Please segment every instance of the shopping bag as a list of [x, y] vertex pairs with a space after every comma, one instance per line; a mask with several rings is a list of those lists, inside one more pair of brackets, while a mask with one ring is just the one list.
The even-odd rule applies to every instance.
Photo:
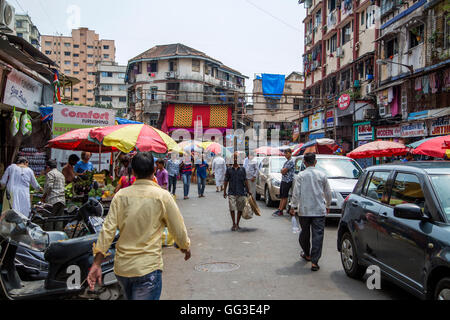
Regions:
[[170, 247], [174, 245], [174, 240], [171, 234], [169, 233], [168, 228], [165, 228], [163, 232], [162, 239], [162, 246], [165, 247]]
[[300, 232], [300, 227], [296, 218], [296, 216], [292, 216], [291, 223], [292, 221], [292, 232], [295, 234]]
[[261, 211], [252, 195], [251, 194], [248, 198], [248, 202], [249, 202], [251, 207], [254, 214], [258, 216], [261, 216]]
[[246, 200], [246, 204], [243, 211], [242, 216], [245, 220], [249, 220], [253, 218], [253, 211], [249, 201], [248, 202], [248, 197]]

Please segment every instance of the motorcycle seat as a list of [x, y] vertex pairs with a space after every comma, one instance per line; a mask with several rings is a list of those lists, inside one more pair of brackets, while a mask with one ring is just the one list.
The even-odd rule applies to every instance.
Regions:
[[45, 260], [51, 263], [62, 264], [82, 255], [88, 253], [92, 254], [93, 243], [97, 241], [99, 235], [88, 235], [90, 236], [82, 237], [78, 238], [60, 242], [55, 242], [50, 244], [49, 248], [45, 251]]

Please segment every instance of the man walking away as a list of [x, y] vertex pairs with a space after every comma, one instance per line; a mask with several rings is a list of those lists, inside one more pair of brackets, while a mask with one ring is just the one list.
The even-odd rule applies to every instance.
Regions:
[[173, 153], [168, 161], [168, 165], [169, 183], [169, 193], [170, 191], [176, 200], [176, 190], [177, 178], [180, 173], [180, 164], [181, 164], [180, 160], [176, 159], [176, 154]]
[[253, 197], [255, 200], [256, 196], [256, 181], [258, 174], [258, 167], [256, 159], [255, 159], [252, 150], [249, 155], [248, 160], [247, 167], [245, 167], [247, 175], [248, 184], [250, 189], [249, 188], [249, 192]]
[[[59, 217], [63, 216], [66, 202], [65, 197], [65, 177], [57, 168], [57, 164], [56, 160], [48, 160], [46, 167], [46, 181], [43, 194], [42, 201], [52, 205], [52, 215]], [[64, 226], [63, 227], [63, 222], [59, 222], [51, 226], [47, 224], [43, 227], [47, 231], [62, 231]], [[53, 230], [49, 229], [53, 227]]]
[[116, 252], [114, 264], [114, 271], [120, 284], [123, 288], [127, 299], [132, 300], [159, 300], [162, 288], [162, 272], [163, 268], [162, 249], [162, 236], [166, 225], [177, 245], [185, 255], [185, 261], [191, 257], [190, 242], [183, 218], [175, 201], [168, 191], [164, 190], [152, 181], [155, 169], [153, 156], [149, 153], [138, 153], [131, 162], [134, 175], [138, 178], [135, 184], [118, 192], [112, 201], [109, 213], [104, 222], [103, 228], [94, 249], [95, 259], [88, 276], [88, 282], [91, 290], [94, 290], [96, 282], [101, 284], [102, 278], [101, 264], [109, 249], [118, 229], [120, 233], [120, 238], [116, 245]]
[[209, 166], [208, 165], [204, 160], [204, 156], [202, 154], [202, 159], [200, 164], [196, 164], [196, 169], [198, 185], [198, 192], [199, 198], [201, 198], [205, 197], [204, 194], [206, 186], [207, 170]]
[[224, 183], [225, 175], [227, 168], [225, 159], [221, 156], [217, 155], [214, 159], [212, 163], [212, 171], [215, 176], [216, 188], [216, 192], [219, 192], [224, 190]]
[[192, 166], [193, 160], [191, 157], [190, 161], [185, 158], [181, 165], [181, 172], [184, 188], [184, 200], [185, 200], [189, 199], [189, 195], [191, 179], [192, 175]]
[[295, 164], [292, 158], [292, 149], [285, 149], [285, 156], [287, 160], [284, 165], [282, 171], [281, 169], [282, 178], [280, 190], [280, 196], [281, 200], [280, 202], [279, 209], [275, 212], [274, 212], [273, 216], [283, 216], [283, 212], [287, 205], [289, 196], [289, 193], [293, 183], [295, 171]]
[[316, 155], [312, 153], [309, 153], [304, 156], [304, 162], [306, 169], [295, 177], [294, 189], [293, 193], [291, 215], [295, 214], [294, 208], [298, 208], [301, 231], [299, 240], [302, 250], [301, 257], [306, 260], [312, 262], [312, 271], [318, 271], [320, 268], [318, 263], [321, 256], [324, 236], [325, 219], [328, 212], [327, 206], [331, 205], [332, 195], [326, 174], [315, 167], [317, 162]]
[[[249, 188], [245, 169], [239, 165], [238, 160], [238, 154], [237, 151], [234, 155], [234, 164], [227, 169], [225, 177], [224, 196], [225, 200], [227, 197], [227, 188], [229, 185], [228, 194], [230, 212], [233, 224], [232, 231], [236, 231], [240, 230], [239, 223], [247, 200], [246, 196], [248, 193]], [[236, 223], [235, 213], [237, 211], [237, 221]]]

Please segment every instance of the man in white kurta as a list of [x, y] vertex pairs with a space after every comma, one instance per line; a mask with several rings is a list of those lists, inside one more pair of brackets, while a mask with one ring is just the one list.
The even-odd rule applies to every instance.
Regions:
[[224, 158], [219, 155], [214, 158], [214, 159], [212, 163], [212, 171], [215, 176], [216, 186], [217, 192], [223, 191], [226, 169], [227, 169], [226, 164], [226, 160], [225, 162]]
[[[12, 209], [28, 217], [29, 217], [31, 211], [30, 188], [31, 184], [35, 190], [42, 190], [36, 179], [32, 170], [28, 166], [28, 161], [23, 158], [19, 158], [17, 165], [13, 164], [7, 168], [0, 182], [2, 187], [6, 186], [7, 191], [10, 192]], [[3, 211], [10, 210], [9, 202], [6, 198], [6, 191], [3, 203]]]

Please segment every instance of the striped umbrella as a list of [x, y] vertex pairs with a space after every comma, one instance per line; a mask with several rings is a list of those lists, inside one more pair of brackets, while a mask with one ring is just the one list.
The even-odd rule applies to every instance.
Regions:
[[99, 144], [95, 142], [89, 140], [89, 134], [94, 128], [85, 128], [71, 131], [49, 141], [46, 147], [56, 149], [78, 151], [82, 151], [94, 153], [109, 153], [118, 151], [115, 147], [103, 147]]
[[413, 154], [420, 155], [424, 155], [433, 157], [438, 158], [445, 158], [450, 159], [450, 135], [446, 136], [436, 137], [429, 139], [418, 146], [412, 151]]
[[163, 132], [153, 127], [143, 124], [128, 124], [124, 125], [119, 125], [101, 128], [97, 128], [91, 131], [89, 135], [89, 140], [99, 143], [107, 147], [113, 147], [125, 153], [129, 153], [134, 150], [141, 152], [151, 152], [156, 156], [164, 155], [171, 151], [180, 152], [182, 151], [173, 139]]

